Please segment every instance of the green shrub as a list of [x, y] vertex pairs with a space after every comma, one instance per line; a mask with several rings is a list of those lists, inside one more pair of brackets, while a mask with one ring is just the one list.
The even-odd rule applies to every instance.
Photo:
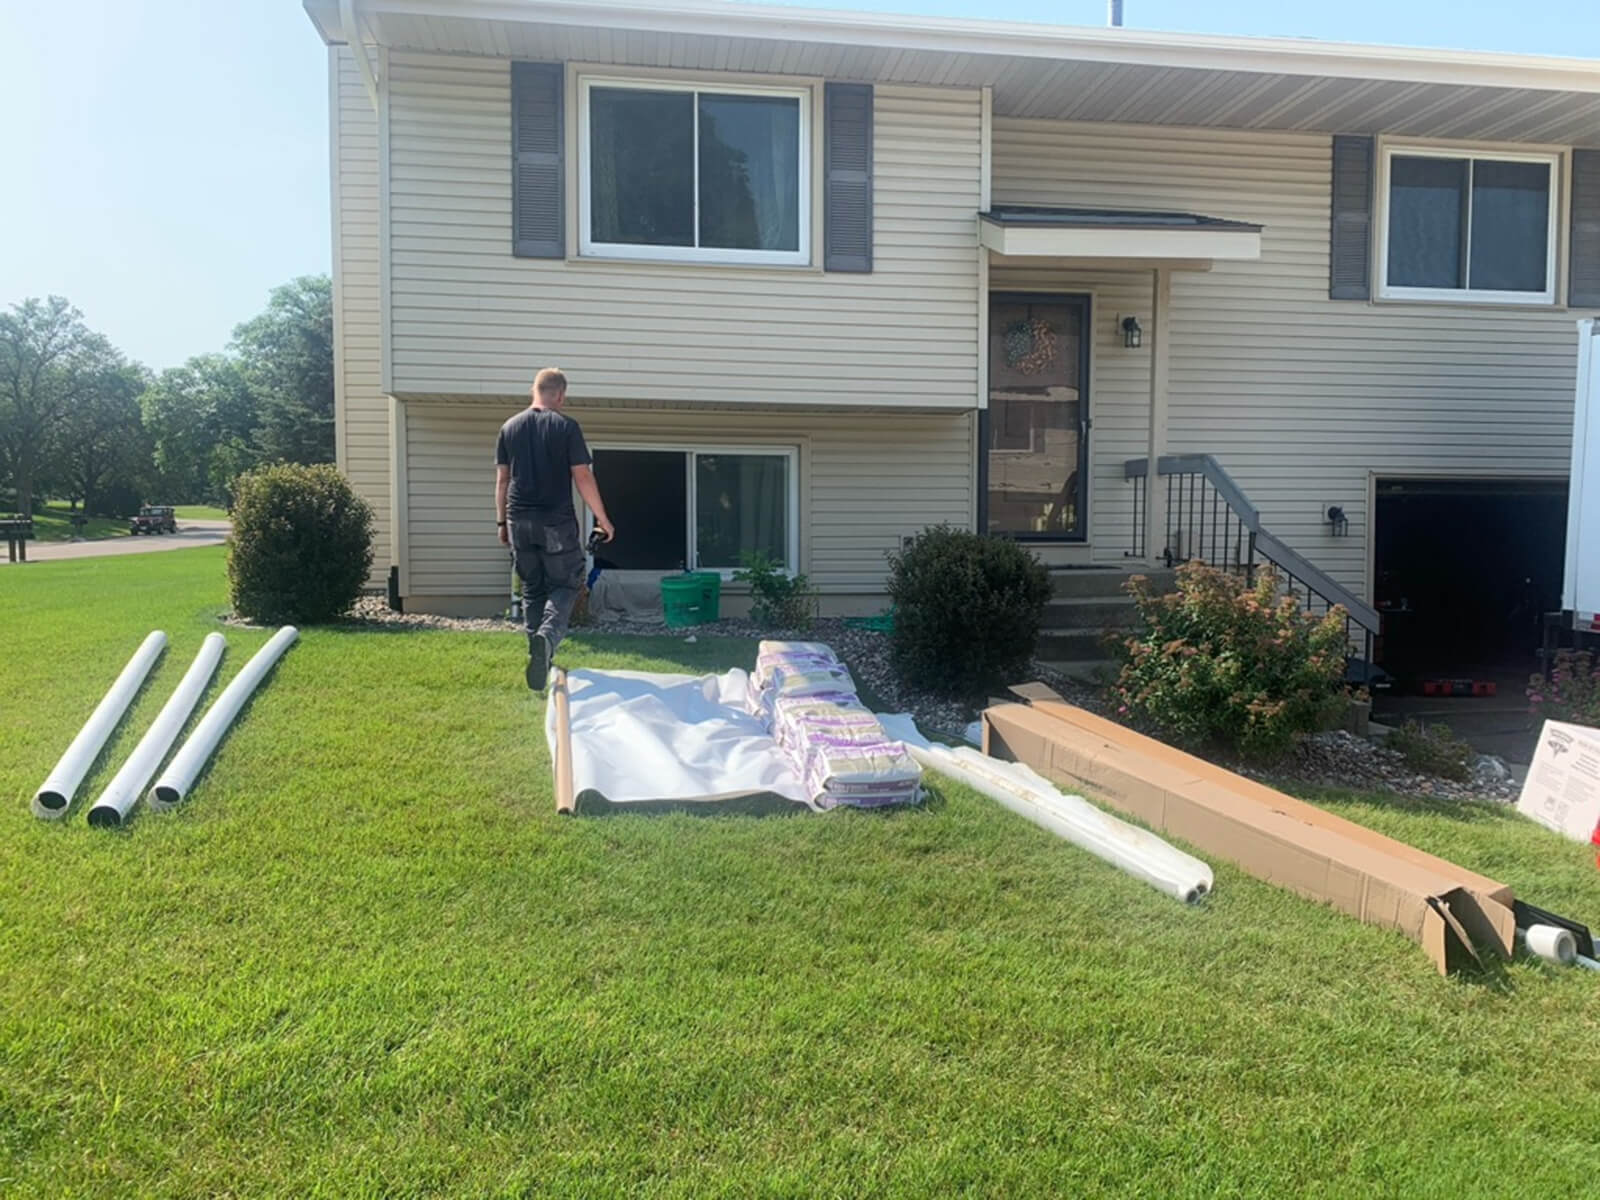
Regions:
[[764, 552], [748, 552], [741, 555], [742, 569], [734, 573], [735, 581], [748, 585], [752, 596], [750, 616], [753, 623], [763, 628], [805, 631], [811, 627], [815, 611], [815, 597], [804, 574], [789, 575]]
[[371, 569], [373, 514], [334, 465], [313, 466], [283, 465], [262, 468], [240, 475], [233, 485], [233, 529], [228, 564], [231, 598], [236, 612], [250, 619], [268, 623], [313, 623], [327, 621], [349, 610], [360, 594]]
[[1281, 756], [1300, 735], [1324, 727], [1347, 701], [1343, 680], [1347, 650], [1345, 612], [1338, 607], [1321, 619], [1303, 610], [1295, 599], [1281, 594], [1276, 576], [1263, 568], [1253, 586], [1237, 575], [1195, 562], [1179, 568], [1177, 592], [1157, 595], [1142, 576], [1128, 584], [1141, 618], [1142, 631], [1119, 641], [1121, 671], [1111, 691], [1120, 714], [1190, 748], [1220, 747], [1259, 761]]
[[1600, 661], [1588, 651], [1564, 649], [1557, 652], [1549, 678], [1538, 675], [1531, 677], [1527, 693], [1535, 717], [1591, 726], [1600, 726]]
[[1386, 747], [1399, 753], [1410, 768], [1418, 772], [1463, 782], [1470, 778], [1472, 765], [1478, 756], [1471, 746], [1453, 735], [1447, 725], [1439, 724], [1425, 727], [1414, 720], [1410, 720], [1389, 734], [1385, 741]]
[[901, 551], [890, 555], [889, 593], [896, 607], [891, 642], [893, 664], [902, 676], [915, 686], [949, 696], [972, 698], [991, 685], [1017, 681], [1030, 665], [1051, 590], [1048, 572], [1038, 559], [1011, 540], [987, 537], [941, 525], [927, 530]]

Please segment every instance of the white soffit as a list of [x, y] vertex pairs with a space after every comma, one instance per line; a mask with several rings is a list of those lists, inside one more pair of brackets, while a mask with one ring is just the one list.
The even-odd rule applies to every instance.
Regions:
[[[375, 41], [395, 49], [697, 70], [786, 74], [873, 82], [993, 88], [997, 116], [1233, 128], [1368, 133], [1600, 146], [1600, 60], [1391, 48], [1300, 40], [1234, 38], [811, 10], [768, 5], [617, 0], [357, 0], [357, 10]], [[303, 0], [326, 41], [342, 42], [337, 0]]]

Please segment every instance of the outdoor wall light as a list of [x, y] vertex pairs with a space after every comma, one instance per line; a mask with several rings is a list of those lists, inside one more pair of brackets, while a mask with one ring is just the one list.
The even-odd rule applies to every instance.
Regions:
[[1339, 537], [1347, 535], [1349, 523], [1348, 518], [1341, 506], [1331, 506], [1327, 509], [1326, 518], [1330, 527], [1331, 536]]
[[1129, 316], [1122, 319], [1121, 324], [1125, 348], [1139, 348], [1142, 343], [1142, 329], [1135, 316]]

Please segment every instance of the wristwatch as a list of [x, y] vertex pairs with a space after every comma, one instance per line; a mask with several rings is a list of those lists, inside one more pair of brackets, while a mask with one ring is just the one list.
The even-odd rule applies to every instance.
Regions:
[[503, 527], [507, 525], [507, 521], [503, 519], [496, 521], [497, 527]]

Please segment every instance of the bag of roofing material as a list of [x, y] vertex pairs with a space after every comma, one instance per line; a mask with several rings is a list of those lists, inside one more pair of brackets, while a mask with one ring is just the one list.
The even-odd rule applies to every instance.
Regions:
[[832, 649], [823, 643], [763, 641], [759, 646], [755, 667], [751, 674], [752, 680], [760, 687], [771, 683], [775, 671], [780, 668], [791, 669], [822, 669], [840, 665], [839, 659]]
[[873, 714], [863, 706], [855, 696], [848, 693], [826, 693], [815, 696], [781, 697], [773, 702], [773, 733], [780, 746], [788, 749], [802, 745], [804, 728], [814, 727], [819, 729], [838, 728], [877, 730], [881, 739], [881, 728]]
[[920, 798], [921, 768], [909, 755], [903, 744], [886, 740], [873, 745], [835, 745], [824, 736], [808, 744], [802, 778], [815, 803], [822, 808], [832, 808], [840, 805], [865, 808], [914, 803]]
[[766, 706], [766, 694], [773, 686], [776, 673], [781, 670], [798, 672], [843, 668], [831, 649], [823, 643], [764, 641], [759, 644], [757, 662], [748, 677], [747, 692], [747, 706], [752, 713], [760, 714]]
[[753, 696], [752, 712], [771, 729], [776, 704], [781, 700], [828, 696], [854, 697], [857, 691], [848, 671], [841, 664], [830, 667], [805, 670], [780, 667], [774, 671], [771, 682]]

